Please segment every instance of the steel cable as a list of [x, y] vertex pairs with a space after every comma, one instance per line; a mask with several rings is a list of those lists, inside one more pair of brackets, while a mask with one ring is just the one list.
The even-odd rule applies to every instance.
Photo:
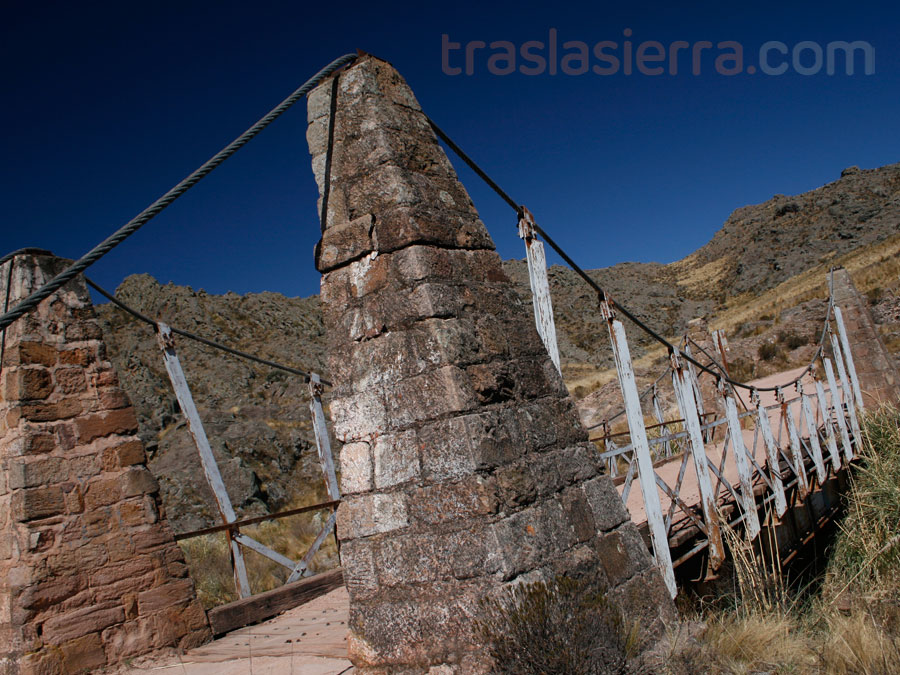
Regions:
[[[235, 356], [303, 377], [306, 382], [310, 382], [311, 374], [307, 372], [249, 354], [226, 346], [195, 334], [170, 326], [171, 332], [186, 338]], [[85, 276], [86, 283], [120, 309], [137, 319], [152, 326], [156, 330], [158, 322], [129, 306]], [[321, 384], [332, 387], [332, 382], [322, 379]]]
[[41, 302], [76, 276], [81, 273], [134, 233], [236, 152], [327, 77], [357, 58], [357, 54], [347, 54], [331, 62], [241, 135], [139, 214], [46, 284], [31, 294], [12, 309], [0, 316], [0, 329], [4, 328], [34, 308]]
[[[821, 351], [821, 346], [803, 372], [801, 376], [790, 382], [782, 385], [770, 387], [755, 387], [734, 380], [725, 374], [719, 373], [688, 355], [680, 352], [677, 347], [647, 325], [626, 308], [608, 297], [603, 288], [596, 282], [576, 263], [565, 252], [537, 223], [532, 223], [534, 231], [587, 283], [594, 289], [600, 302], [606, 301], [644, 332], [668, 349], [669, 353], [679, 352], [680, 357], [697, 367], [732, 386], [751, 391], [776, 391], [796, 383], [811, 370]], [[524, 209], [513, 199], [429, 117], [425, 115], [426, 120], [440, 139], [515, 211], [520, 218]], [[833, 297], [829, 301], [829, 312], [826, 316], [822, 340], [826, 334]]]

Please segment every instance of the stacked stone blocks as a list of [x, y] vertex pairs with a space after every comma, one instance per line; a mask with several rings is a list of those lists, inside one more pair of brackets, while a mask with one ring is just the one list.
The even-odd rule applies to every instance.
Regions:
[[878, 331], [877, 327], [864, 297], [857, 291], [847, 270], [841, 268], [834, 270], [834, 301], [841, 309], [864, 402], [868, 405], [876, 406], [883, 403], [900, 401], [900, 374]]
[[[0, 673], [73, 673], [94, 669], [163, 647], [197, 645], [210, 637], [206, 617], [197, 600], [181, 551], [175, 543], [159, 499], [157, 482], [144, 466], [146, 460], [133, 410], [105, 353], [102, 334], [83, 281], [79, 277], [7, 329], [0, 384]], [[0, 284], [4, 297], [11, 264], [10, 304], [14, 304], [62, 270], [66, 261], [44, 254], [19, 255], [0, 269]]]
[[[643, 543], [578, 419], [574, 406], [534, 327], [531, 308], [521, 305], [481, 220], [403, 79], [387, 64], [368, 56], [340, 75], [324, 235], [316, 250], [326, 327], [331, 341], [329, 365], [335, 387], [331, 407], [335, 435], [344, 443], [340, 457], [343, 500], [337, 516], [342, 562], [351, 600], [351, 660], [367, 672], [485, 672], [490, 665], [474, 624], [484, 602], [509, 584], [567, 574], [590, 575], [650, 625], [674, 617], [672, 603]], [[310, 94], [308, 139], [320, 192], [324, 192], [332, 80]]]

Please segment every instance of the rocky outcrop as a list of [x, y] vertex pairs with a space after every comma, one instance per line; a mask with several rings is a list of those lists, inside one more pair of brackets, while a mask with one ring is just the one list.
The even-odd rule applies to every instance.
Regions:
[[[182, 365], [235, 509], [242, 516], [262, 515], [302, 503], [327, 500], [311, 428], [307, 386], [302, 378], [239, 359], [188, 340], [177, 338]], [[147, 315], [255, 355], [304, 370], [322, 372], [324, 365], [324, 337], [318, 298], [288, 298], [276, 293], [213, 296], [184, 286], [162, 285], [146, 274], [129, 277], [117, 291], [117, 297]], [[148, 449], [149, 467], [160, 482], [163, 498], [176, 531], [188, 531], [215, 524], [219, 517], [207, 482], [197, 480], [197, 451], [175, 399], [152, 328], [110, 305], [99, 306], [111, 358], [126, 389], [134, 400], [142, 437]]]

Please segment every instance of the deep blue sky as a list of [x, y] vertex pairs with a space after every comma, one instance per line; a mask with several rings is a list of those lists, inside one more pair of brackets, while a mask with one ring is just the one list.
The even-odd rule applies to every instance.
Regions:
[[[359, 48], [391, 61], [407, 79], [425, 109], [564, 245], [583, 266], [598, 267], [625, 261], [673, 261], [703, 245], [736, 207], [814, 188], [836, 179], [845, 166], [873, 167], [900, 161], [900, 44], [898, 3], [662, 3], [468, 3], [144, 2], [31, 2], [3, 0], [0, 27], [3, 97], [0, 253], [31, 244], [76, 258], [180, 180], [333, 58]], [[175, 204], [90, 270], [89, 275], [112, 289], [129, 273], [140, 272], [217, 293], [271, 290], [306, 296], [319, 290], [311, 254], [319, 233], [315, 192], [305, 140], [305, 105], [301, 103]], [[791, 47], [801, 41], [865, 40], [875, 48], [875, 74], [838, 75], [719, 75], [705, 56], [698, 77], [681, 61], [678, 75], [492, 75], [479, 55], [472, 77], [441, 72], [441, 34], [455, 41], [547, 41], [550, 28], [559, 30], [559, 41], [616, 42], [621, 57], [626, 27], [632, 29], [631, 41], [739, 41], [744, 47], [744, 67], [757, 63], [760, 44], [777, 39]], [[504, 257], [523, 257], [512, 212], [467, 171], [460, 173]], [[464, 65], [458, 52], [451, 65]]]

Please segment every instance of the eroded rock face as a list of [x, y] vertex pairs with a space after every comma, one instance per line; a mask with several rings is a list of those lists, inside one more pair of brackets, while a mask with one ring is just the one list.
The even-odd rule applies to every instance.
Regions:
[[[147, 469], [144, 447], [137, 435], [136, 415], [106, 355], [102, 334], [83, 280], [79, 276], [7, 329], [3, 354], [0, 399], [0, 673], [81, 673], [163, 647], [191, 647], [210, 637], [206, 616], [194, 594], [194, 586], [160, 504], [158, 483]], [[0, 269], [0, 291], [6, 296], [6, 281], [11, 278], [11, 303], [16, 303], [62, 270], [66, 262], [49, 255], [19, 255]]]
[[[547, 578], [561, 573], [590, 575], [606, 584], [612, 596], [639, 610], [648, 626], [674, 616], [674, 607], [644, 545], [601, 465], [562, 382], [534, 329], [532, 309], [520, 300], [483, 225], [406, 84], [389, 64], [367, 56], [340, 75], [324, 235], [317, 249], [325, 324], [330, 340], [329, 368], [335, 387], [331, 409], [335, 434], [344, 444], [341, 455], [343, 501], [338, 520], [342, 562], [351, 600], [351, 659], [368, 672], [425, 672], [439, 666], [443, 672], [483, 673], [488, 667], [486, 651], [473, 627], [483, 601], [515, 581]], [[308, 138], [319, 188], [324, 191], [332, 79], [310, 95]]]

